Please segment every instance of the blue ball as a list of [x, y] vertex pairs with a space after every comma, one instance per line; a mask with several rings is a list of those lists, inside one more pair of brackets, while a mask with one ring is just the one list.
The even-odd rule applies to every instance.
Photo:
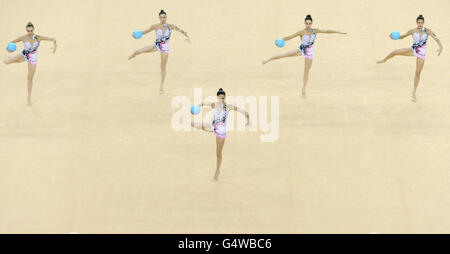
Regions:
[[391, 36], [394, 40], [398, 40], [400, 37], [400, 33], [399, 32], [395, 30], [395, 32], [394, 30], [391, 34]]
[[135, 30], [133, 33], [133, 37], [137, 39], [140, 39], [143, 35], [142, 31], [138, 30]]
[[200, 107], [199, 105], [195, 105], [191, 107], [191, 113], [194, 115], [196, 115], [200, 113]]
[[16, 48], [16, 44], [12, 43], [9, 43], [7, 47], [8, 51], [13, 52], [15, 51], [17, 47]]
[[280, 47], [284, 47], [285, 43], [286, 42], [282, 39], [277, 39], [276, 42], [276, 46], [282, 48]]

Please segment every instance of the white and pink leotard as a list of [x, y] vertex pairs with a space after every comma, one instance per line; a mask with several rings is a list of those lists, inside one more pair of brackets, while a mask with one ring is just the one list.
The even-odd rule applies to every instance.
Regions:
[[24, 43], [24, 48], [20, 54], [23, 56], [24, 56], [25, 60], [29, 62], [30, 64], [35, 65], [37, 64], [37, 51], [40, 43], [37, 39], [37, 36], [33, 35], [32, 39], [36, 39], [38, 41], [34, 42], [31, 46], [31, 43], [26, 41]]
[[226, 106], [225, 104], [223, 110], [219, 111], [216, 107], [213, 109], [214, 117], [214, 119], [211, 124], [214, 134], [218, 137], [224, 139], [222, 138], [226, 138], [226, 120], [228, 113]]
[[421, 30], [425, 32], [421, 35], [419, 34], [421, 33], [415, 32], [413, 34], [413, 44], [411, 47], [415, 56], [423, 60], [425, 60], [426, 54], [426, 47], [428, 36], [427, 30], [424, 28]]
[[305, 58], [313, 60], [314, 44], [314, 42], [316, 38], [316, 35], [315, 30], [312, 30], [312, 34], [310, 37], [307, 33], [302, 36], [302, 40], [300, 45], [298, 48], [298, 49], [302, 54]]
[[163, 53], [169, 53], [169, 42], [171, 34], [171, 30], [170, 25], [166, 24], [162, 25], [168, 29], [164, 31], [160, 29], [159, 28], [156, 32], [156, 40], [154, 44], [156, 46], [157, 50]]

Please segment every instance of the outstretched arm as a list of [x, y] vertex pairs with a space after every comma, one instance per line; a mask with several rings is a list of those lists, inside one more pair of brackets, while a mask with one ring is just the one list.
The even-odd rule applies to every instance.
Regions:
[[144, 35], [154, 30], [155, 30], [155, 25], [152, 25], [151, 27], [147, 29], [142, 31], [143, 36]]
[[23, 41], [23, 40], [25, 36], [21, 36], [11, 41], [11, 43], [17, 43]]
[[190, 42], [189, 36], [188, 35], [184, 30], [173, 24], [170, 25], [171, 29], [172, 29], [181, 33], [185, 36], [185, 40], [189, 42]]
[[[24, 36], [20, 36], [20, 37], [16, 39], [11, 41], [11, 43], [17, 43], [23, 41], [23, 37], [26, 37]], [[8, 49], [8, 46], [6, 46], [6, 49]]]
[[289, 36], [288, 36], [281, 38], [285, 41], [291, 40], [292, 39], [298, 36], [300, 36], [301, 32], [302, 31], [299, 31], [295, 33]]
[[347, 34], [347, 33], [334, 30], [326, 29], [328, 30], [319, 29], [315, 29], [316, 33], [327, 33], [329, 34], [334, 33], [343, 34]]
[[442, 43], [441, 42], [437, 35], [430, 29], [426, 29], [430, 32], [428, 33], [432, 35], [431, 36], [436, 42], [439, 45], [439, 49], [437, 50], [438, 52], [438, 56], [440, 55], [443, 49]]
[[212, 107], [213, 107], [213, 104], [215, 103], [207, 102], [203, 102], [200, 104], [198, 104], [198, 106], [203, 107], [207, 106]]
[[241, 109], [234, 105], [228, 105], [230, 106], [230, 110], [234, 110], [243, 114], [244, 114], [247, 120], [246, 125], [247, 127], [249, 124], [249, 113], [246, 111]]
[[54, 46], [52, 49], [54, 54], [56, 52], [57, 46], [56, 39], [50, 37], [42, 36], [38, 36], [39, 40], [42, 41], [52, 41], [54, 45]]
[[11, 41], [10, 43], [16, 43], [22, 41], [23, 41], [24, 36], [22, 36], [18, 37], [18, 38]]
[[[412, 28], [411, 30], [407, 31], [405, 34], [401, 35], [400, 35], [399, 39], [403, 39], [412, 34], [413, 32]], [[391, 40], [392, 38], [390, 34]]]

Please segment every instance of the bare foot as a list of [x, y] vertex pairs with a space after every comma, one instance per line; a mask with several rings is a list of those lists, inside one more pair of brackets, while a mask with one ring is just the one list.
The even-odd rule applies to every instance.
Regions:
[[265, 59], [262, 61], [262, 64], [265, 64], [270, 61]]
[[385, 63], [385, 61], [383, 60], [377, 60], [376, 63], [378, 64]]
[[306, 93], [304, 89], [302, 89], [302, 98], [305, 99], [306, 99]]
[[218, 182], [219, 180], [220, 171], [218, 172], [216, 172], [214, 177], [213, 180], [214, 182]]
[[129, 60], [133, 59], [136, 55], [134, 52], [132, 55], [128, 57], [128, 61]]
[[164, 90], [162, 89], [161, 88], [159, 92], [161, 96], [163, 93], [164, 95]]
[[27, 101], [27, 105], [29, 106], [33, 106], [32, 105], [31, 97], [28, 97]]
[[416, 100], [417, 100], [415, 95], [413, 95], [411, 99], [412, 102], [416, 102]]

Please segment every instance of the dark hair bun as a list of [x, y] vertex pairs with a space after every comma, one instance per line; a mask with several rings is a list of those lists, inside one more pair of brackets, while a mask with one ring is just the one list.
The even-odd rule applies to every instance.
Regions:
[[226, 94], [224, 90], [221, 88], [220, 88], [217, 93], [217, 97], [218, 96], [222, 94], [225, 95]]
[[159, 14], [159, 15], [166, 14], [166, 12], [162, 9]]
[[307, 20], [311, 20], [312, 22], [312, 18], [310, 14], [308, 14], [305, 19], [305, 22]]
[[424, 18], [422, 14], [420, 14], [417, 18], [416, 20], [424, 20]]
[[311, 18], [311, 14], [310, 16], [309, 14], [305, 17], [310, 18]]

